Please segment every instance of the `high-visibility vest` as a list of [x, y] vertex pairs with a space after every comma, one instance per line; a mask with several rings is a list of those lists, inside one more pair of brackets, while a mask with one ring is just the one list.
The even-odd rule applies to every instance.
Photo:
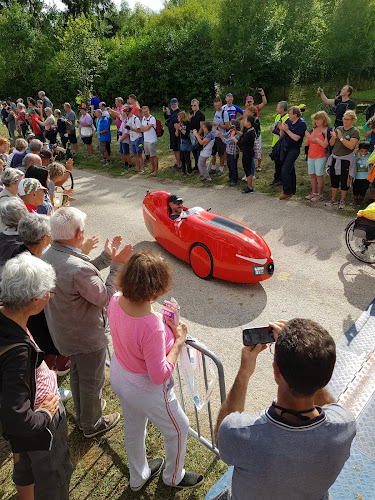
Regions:
[[[281, 120], [284, 124], [289, 118], [289, 116], [287, 112], [286, 114], [281, 117], [280, 113], [276, 115], [274, 125], [277, 126], [279, 121]], [[279, 136], [277, 135], [273, 135], [272, 146], [272, 147], [278, 142], [279, 138]]]

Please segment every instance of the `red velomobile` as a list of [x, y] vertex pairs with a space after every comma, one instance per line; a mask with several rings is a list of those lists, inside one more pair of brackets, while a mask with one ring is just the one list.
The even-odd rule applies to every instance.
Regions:
[[143, 204], [143, 211], [145, 223], [148, 230], [158, 243], [168, 251], [180, 259], [190, 264], [195, 274], [201, 278], [207, 279], [213, 276], [217, 278], [233, 282], [248, 283], [262, 281], [271, 277], [274, 271], [273, 259], [269, 248], [261, 236], [250, 228], [240, 223], [197, 207], [189, 209], [185, 208], [181, 219], [173, 220], [169, 218], [169, 201], [170, 193], [163, 191], [152, 191], [145, 196]]

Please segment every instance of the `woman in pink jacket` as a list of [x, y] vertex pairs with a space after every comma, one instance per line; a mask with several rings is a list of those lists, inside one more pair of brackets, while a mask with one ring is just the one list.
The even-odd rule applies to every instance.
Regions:
[[[134, 491], [138, 491], [164, 467], [163, 481], [166, 485], [178, 488], [195, 488], [203, 482], [203, 476], [192, 472], [186, 472], [183, 468], [189, 423], [174, 394], [172, 374], [187, 333], [187, 326], [181, 322], [176, 328], [170, 321], [167, 326], [153, 310], [151, 304], [172, 288], [172, 273], [169, 264], [157, 254], [143, 251], [134, 254], [120, 272], [117, 279], [117, 284], [120, 291], [113, 296], [109, 305], [108, 314], [113, 342], [114, 354], [111, 360], [111, 384], [119, 399], [122, 406], [125, 426], [125, 444], [130, 474], [130, 488]], [[145, 443], [146, 429], [148, 418], [163, 434], [165, 449], [165, 461], [160, 457], [147, 461]]]

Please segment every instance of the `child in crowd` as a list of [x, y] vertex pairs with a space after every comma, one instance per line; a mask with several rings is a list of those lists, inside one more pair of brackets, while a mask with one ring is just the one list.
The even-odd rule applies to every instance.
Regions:
[[192, 145], [190, 139], [190, 123], [188, 118], [185, 112], [181, 111], [178, 115], [178, 123], [175, 124], [175, 133], [176, 137], [179, 137], [180, 145], [180, 150], [182, 171], [182, 175], [192, 174], [191, 160], [190, 153], [192, 150]]
[[132, 159], [130, 153], [130, 131], [126, 127], [128, 124], [128, 120], [127, 115], [125, 109], [122, 109], [121, 114], [121, 124], [118, 131], [119, 133], [119, 151], [122, 157], [123, 162], [123, 166], [125, 170], [129, 170], [132, 166]]
[[358, 151], [356, 157], [356, 172], [355, 179], [353, 183], [353, 198], [355, 204], [360, 205], [364, 198], [367, 190], [369, 186], [369, 182], [367, 179], [370, 166], [367, 162], [370, 156], [370, 151], [369, 153], [370, 145], [368, 142], [361, 142], [358, 147]]
[[[239, 150], [236, 144], [233, 140], [230, 134], [230, 130], [235, 130], [237, 135], [240, 130], [240, 123], [238, 119], [234, 119], [230, 121], [230, 128], [227, 134], [222, 134], [219, 127], [216, 129], [216, 133], [225, 144], [226, 144], [227, 162], [229, 173], [228, 186], [233, 187], [237, 185], [238, 179], [238, 169], [237, 167], [239, 155]], [[234, 136], [239, 140], [239, 135]]]
[[193, 133], [197, 139], [198, 143], [203, 147], [200, 153], [198, 164], [199, 171], [203, 177], [203, 182], [211, 182], [212, 180], [207, 169], [206, 164], [208, 158], [211, 157], [213, 147], [215, 139], [215, 134], [212, 130], [212, 122], [204, 122], [203, 128], [204, 135], [202, 139], [195, 128], [193, 131]]

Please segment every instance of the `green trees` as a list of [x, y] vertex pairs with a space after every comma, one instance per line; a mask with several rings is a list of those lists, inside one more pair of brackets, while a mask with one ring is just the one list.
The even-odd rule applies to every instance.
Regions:
[[[90, 90], [92, 89], [95, 77], [99, 76], [100, 72], [106, 70], [106, 60], [100, 42], [96, 37], [92, 29], [92, 22], [82, 13], [75, 19], [70, 16], [63, 34], [59, 39], [61, 45], [61, 49], [56, 55], [47, 71], [51, 85], [58, 90], [62, 100], [64, 95], [73, 98], [78, 92], [87, 103]], [[61, 89], [56, 86], [61, 84]]]
[[279, 94], [292, 85], [332, 83], [334, 87], [345, 82], [360, 85], [362, 81], [373, 81], [375, 65], [375, 0], [259, 0], [252, 2], [245, 0], [168, 0], [159, 14], [138, 3], [132, 10], [124, 0], [119, 11], [112, 0], [63, 0], [67, 9], [63, 13], [48, 7], [40, 0], [4, 0], [0, 7], [0, 86], [5, 94], [18, 96], [35, 95], [37, 88], [44, 88], [55, 104], [74, 97], [78, 91], [86, 95], [92, 87], [109, 103], [117, 96], [135, 92], [143, 102], [153, 105], [163, 105], [173, 94], [186, 103], [195, 95], [206, 105], [218, 91], [223, 94], [230, 90], [242, 98], [259, 86]]

